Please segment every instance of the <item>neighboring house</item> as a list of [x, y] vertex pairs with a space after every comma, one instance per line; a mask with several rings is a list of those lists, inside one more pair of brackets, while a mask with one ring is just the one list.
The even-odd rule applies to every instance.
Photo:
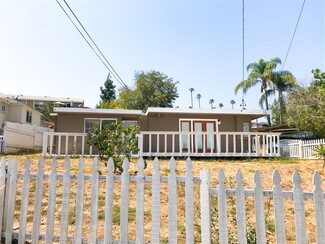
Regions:
[[68, 98], [57, 97], [41, 96], [34, 96], [18, 95], [0, 94], [0, 96], [4, 97], [8, 97], [27, 105], [32, 108], [42, 110], [43, 106], [47, 106], [50, 104], [56, 105], [58, 107], [84, 107], [84, 99]]
[[149, 107], [146, 113], [136, 110], [95, 109], [75, 108], [55, 108], [55, 133], [48, 135], [43, 146], [43, 154], [70, 154], [71, 150], [75, 153], [88, 154], [92, 154], [92, 148], [87, 147], [85, 136], [89, 129], [95, 124], [102, 126], [108, 123], [115, 122], [119, 123], [122, 122], [128, 125], [138, 124], [140, 128], [138, 137], [140, 154], [142, 156], [278, 156], [277, 144], [279, 139], [279, 133], [263, 133], [251, 132], [251, 121], [269, 115], [271, 111], [253, 110], [225, 110], [203, 109], [159, 108]]
[[1, 142], [0, 153], [7, 153], [16, 152], [23, 149], [27, 149], [40, 150], [42, 143], [43, 136], [43, 132], [47, 132], [52, 130], [43, 127], [41, 118], [43, 113], [26, 105], [16, 100], [6, 97], [0, 97], [0, 134], [3, 141]]
[[4, 97], [0, 97], [0, 121], [1, 127], [3, 126], [5, 121], [8, 121], [13, 123], [26, 124], [41, 126], [41, 121], [42, 113], [39, 111], [28, 106], [13, 99]]

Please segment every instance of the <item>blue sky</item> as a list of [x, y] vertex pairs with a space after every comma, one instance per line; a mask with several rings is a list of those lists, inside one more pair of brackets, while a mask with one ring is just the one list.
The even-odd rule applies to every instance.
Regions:
[[[242, 78], [242, 0], [178, 1], [67, 1], [73, 10], [112, 65], [128, 86], [134, 86], [134, 72], [140, 70], [146, 71], [158, 70], [179, 82], [178, 87], [179, 96], [174, 105], [184, 108], [190, 107], [190, 95], [189, 88], [195, 88], [194, 97], [199, 93], [202, 95], [201, 108], [210, 108], [209, 100], [214, 98], [216, 107], [219, 103], [224, 103], [224, 108], [232, 108], [229, 102], [232, 98], [236, 101], [235, 108], [239, 108], [242, 94], [234, 95], [234, 87]], [[88, 46], [55, 1], [30, 1], [0, 0], [0, 92], [14, 94], [60, 97], [84, 98], [87, 106], [93, 107], [99, 102], [100, 89], [106, 78], [108, 71]], [[245, 66], [262, 58], [266, 60], [279, 56], [284, 61], [303, 1], [298, 0], [282, 1], [259, 0], [253, 1], [245, 0]], [[325, 0], [307, 0], [300, 21], [289, 55], [284, 68], [292, 72], [300, 83], [308, 83], [312, 77], [311, 70], [318, 67], [325, 71]], [[259, 88], [257, 87], [248, 92], [245, 98], [248, 109], [258, 109]], [[198, 102], [194, 98], [194, 107], [198, 107]], [[117, 87], [121, 86], [114, 80]]]

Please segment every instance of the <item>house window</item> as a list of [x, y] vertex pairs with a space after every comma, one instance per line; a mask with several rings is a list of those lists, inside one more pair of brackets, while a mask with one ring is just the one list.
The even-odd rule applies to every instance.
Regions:
[[106, 126], [113, 123], [117, 123], [117, 119], [106, 119], [92, 118], [89, 118], [85, 119], [85, 133], [87, 133], [93, 130], [94, 129], [98, 128], [102, 129]]
[[4, 105], [2, 105], [1, 108], [1, 112], [4, 112], [6, 110], [6, 106]]
[[27, 111], [26, 114], [26, 122], [28, 123], [32, 123], [32, 112], [31, 111]]
[[245, 122], [243, 124], [243, 132], [249, 132], [250, 131], [249, 127], [249, 123]]
[[137, 124], [137, 121], [123, 121], [123, 127], [126, 128], [130, 126], [137, 126], [138, 122]]
[[38, 109], [42, 109], [44, 106], [44, 102], [36, 101], [35, 104], [35, 108]]

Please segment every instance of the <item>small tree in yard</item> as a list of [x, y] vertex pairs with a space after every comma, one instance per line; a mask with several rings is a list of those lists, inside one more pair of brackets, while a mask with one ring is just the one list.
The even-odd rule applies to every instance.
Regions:
[[91, 131], [87, 135], [87, 143], [92, 146], [98, 149], [100, 158], [104, 158], [105, 156], [108, 158], [112, 157], [114, 161], [115, 168], [114, 173], [123, 173], [122, 163], [123, 165], [123, 158], [126, 157], [130, 160], [132, 151], [134, 153], [138, 152], [137, 142], [136, 137], [137, 132], [140, 128], [137, 126], [132, 126], [124, 127], [122, 123], [118, 124], [113, 123], [108, 125], [101, 129], [98, 126]]
[[322, 159], [323, 161], [323, 170], [325, 166], [325, 144], [321, 144], [315, 148], [315, 155], [318, 159]]

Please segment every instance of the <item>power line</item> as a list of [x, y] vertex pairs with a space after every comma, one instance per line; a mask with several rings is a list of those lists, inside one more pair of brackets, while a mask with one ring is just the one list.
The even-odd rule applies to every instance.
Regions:
[[130, 90], [126, 84], [123, 81], [112, 66], [108, 61], [104, 55], [100, 50], [96, 44], [83, 26], [68, 4], [67, 4], [65, 0], [64, 1], [67, 6], [79, 23], [90, 39], [107, 63], [107, 65], [95, 50], [91, 44], [77, 26], [63, 7], [58, 0], [56, 0], [56, 1], [64, 12], [71, 22], [75, 27], [81, 35], [88, 45], [93, 51], [100, 60], [102, 62], [109, 72], [111, 72], [112, 74], [119, 83], [124, 87], [129, 90]]
[[295, 27], [291, 40], [289, 47], [287, 51], [285, 59], [283, 64], [282, 69], [282, 71], [284, 67], [288, 56], [289, 52], [291, 48], [291, 46], [293, 42], [297, 28], [299, 24], [300, 19], [304, 8], [305, 2], [305, 0], [304, 0], [302, 5], [300, 13]]
[[[244, 82], [245, 64], [245, 5], [244, 0], [242, 0], [242, 79]], [[243, 99], [244, 97], [244, 92], [243, 94]]]

